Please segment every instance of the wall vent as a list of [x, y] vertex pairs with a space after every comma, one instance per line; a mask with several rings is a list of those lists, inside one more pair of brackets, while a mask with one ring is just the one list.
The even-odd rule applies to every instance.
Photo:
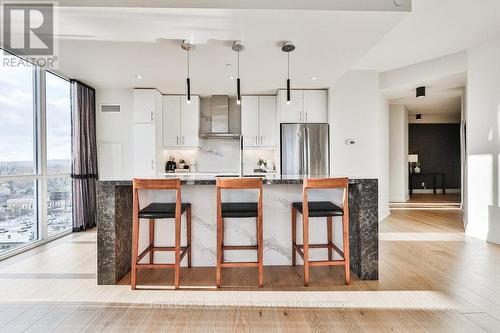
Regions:
[[121, 105], [119, 104], [101, 104], [101, 112], [106, 113], [117, 113], [121, 112]]

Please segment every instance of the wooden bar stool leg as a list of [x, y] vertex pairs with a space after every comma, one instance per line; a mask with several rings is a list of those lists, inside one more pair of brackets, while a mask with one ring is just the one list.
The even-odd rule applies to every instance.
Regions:
[[217, 255], [216, 280], [216, 284], [217, 288], [220, 288], [221, 284], [221, 273], [222, 251], [222, 239], [223, 235], [222, 224], [224, 223], [222, 218], [219, 216], [217, 219]]
[[[154, 219], [150, 219], [149, 222], [149, 245], [153, 248], [154, 248], [154, 239], [155, 229], [154, 231], [155, 225], [155, 221]], [[149, 258], [150, 264], [153, 264], [154, 260], [154, 251], [153, 249], [150, 251]]]
[[296, 251], [294, 245], [295, 243], [296, 245], [296, 227], [297, 211], [295, 207], [292, 207], [292, 266], [296, 266]]
[[304, 271], [304, 286], [308, 287], [309, 283], [309, 246], [308, 233], [309, 235], [308, 228], [308, 215], [304, 213], [303, 218], [303, 239]]
[[180, 283], [180, 251], [181, 229], [181, 216], [176, 216], [175, 221], [175, 289], [179, 289]]
[[264, 276], [263, 269], [263, 221], [261, 211], [257, 219], [258, 221], [257, 237], [258, 245], [258, 269], [259, 287], [263, 287], [263, 274]]
[[188, 207], [186, 214], [186, 220], [187, 238], [187, 242], [188, 250], [187, 254], [188, 258], [188, 265], [189, 269], [191, 266], [192, 260], [191, 237], [192, 239], [191, 228], [191, 207]]
[[132, 247], [131, 280], [131, 286], [132, 290], [136, 290], [137, 280], [137, 269], [138, 247], [139, 221], [138, 214], [138, 194], [134, 192], [133, 222], [132, 239]]
[[349, 216], [346, 209], [346, 212], [343, 217], [343, 247], [345, 270], [345, 284], [348, 285], [350, 284], [350, 261], [349, 240]]
[[[332, 217], [330, 216], [328, 217], [327, 218], [327, 228], [328, 244], [332, 243], [333, 234], [332, 233]], [[329, 245], [328, 250], [328, 260], [332, 261], [332, 256], [333, 252], [332, 248]]]

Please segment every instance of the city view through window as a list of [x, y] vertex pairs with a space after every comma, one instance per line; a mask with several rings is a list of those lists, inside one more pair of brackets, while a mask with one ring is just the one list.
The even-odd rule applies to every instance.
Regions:
[[[6, 251], [31, 242], [53, 236], [72, 229], [71, 166], [71, 130], [70, 85], [68, 81], [48, 72], [44, 75], [36, 75], [36, 69], [32, 67], [10, 67], [0, 66], [0, 254]], [[45, 86], [46, 105], [37, 105], [36, 98], [41, 86]], [[41, 85], [37, 80], [45, 80], [45, 85]], [[45, 119], [46, 126], [42, 128], [42, 119]]]

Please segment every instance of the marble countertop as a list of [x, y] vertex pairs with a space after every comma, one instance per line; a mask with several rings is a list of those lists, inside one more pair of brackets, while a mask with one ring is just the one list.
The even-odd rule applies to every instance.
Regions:
[[[215, 185], [217, 175], [213, 174], [202, 174], [199, 173], [195, 174], [168, 174], [157, 176], [143, 177], [141, 178], [154, 179], [179, 178], [182, 185]], [[315, 176], [293, 175], [266, 174], [262, 175], [245, 175], [245, 178], [251, 177], [252, 178], [262, 178], [264, 184], [302, 184], [304, 178], [325, 178], [332, 177], [330, 178], [346, 177], [344, 176]], [[116, 186], [131, 185], [133, 180], [99, 180], [101, 185]], [[349, 180], [349, 184], [358, 184], [368, 179], [353, 178]], [[231, 175], [223, 175], [223, 177], [231, 177]], [[237, 179], [237, 176], [233, 177]]]

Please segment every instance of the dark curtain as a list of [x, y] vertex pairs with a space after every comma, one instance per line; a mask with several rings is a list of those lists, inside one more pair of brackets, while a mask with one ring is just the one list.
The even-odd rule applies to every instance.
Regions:
[[72, 129], [72, 173], [71, 175], [73, 183], [73, 231], [83, 231], [96, 226], [96, 197], [97, 163], [96, 122], [95, 97], [95, 89], [75, 80], [71, 80]]

